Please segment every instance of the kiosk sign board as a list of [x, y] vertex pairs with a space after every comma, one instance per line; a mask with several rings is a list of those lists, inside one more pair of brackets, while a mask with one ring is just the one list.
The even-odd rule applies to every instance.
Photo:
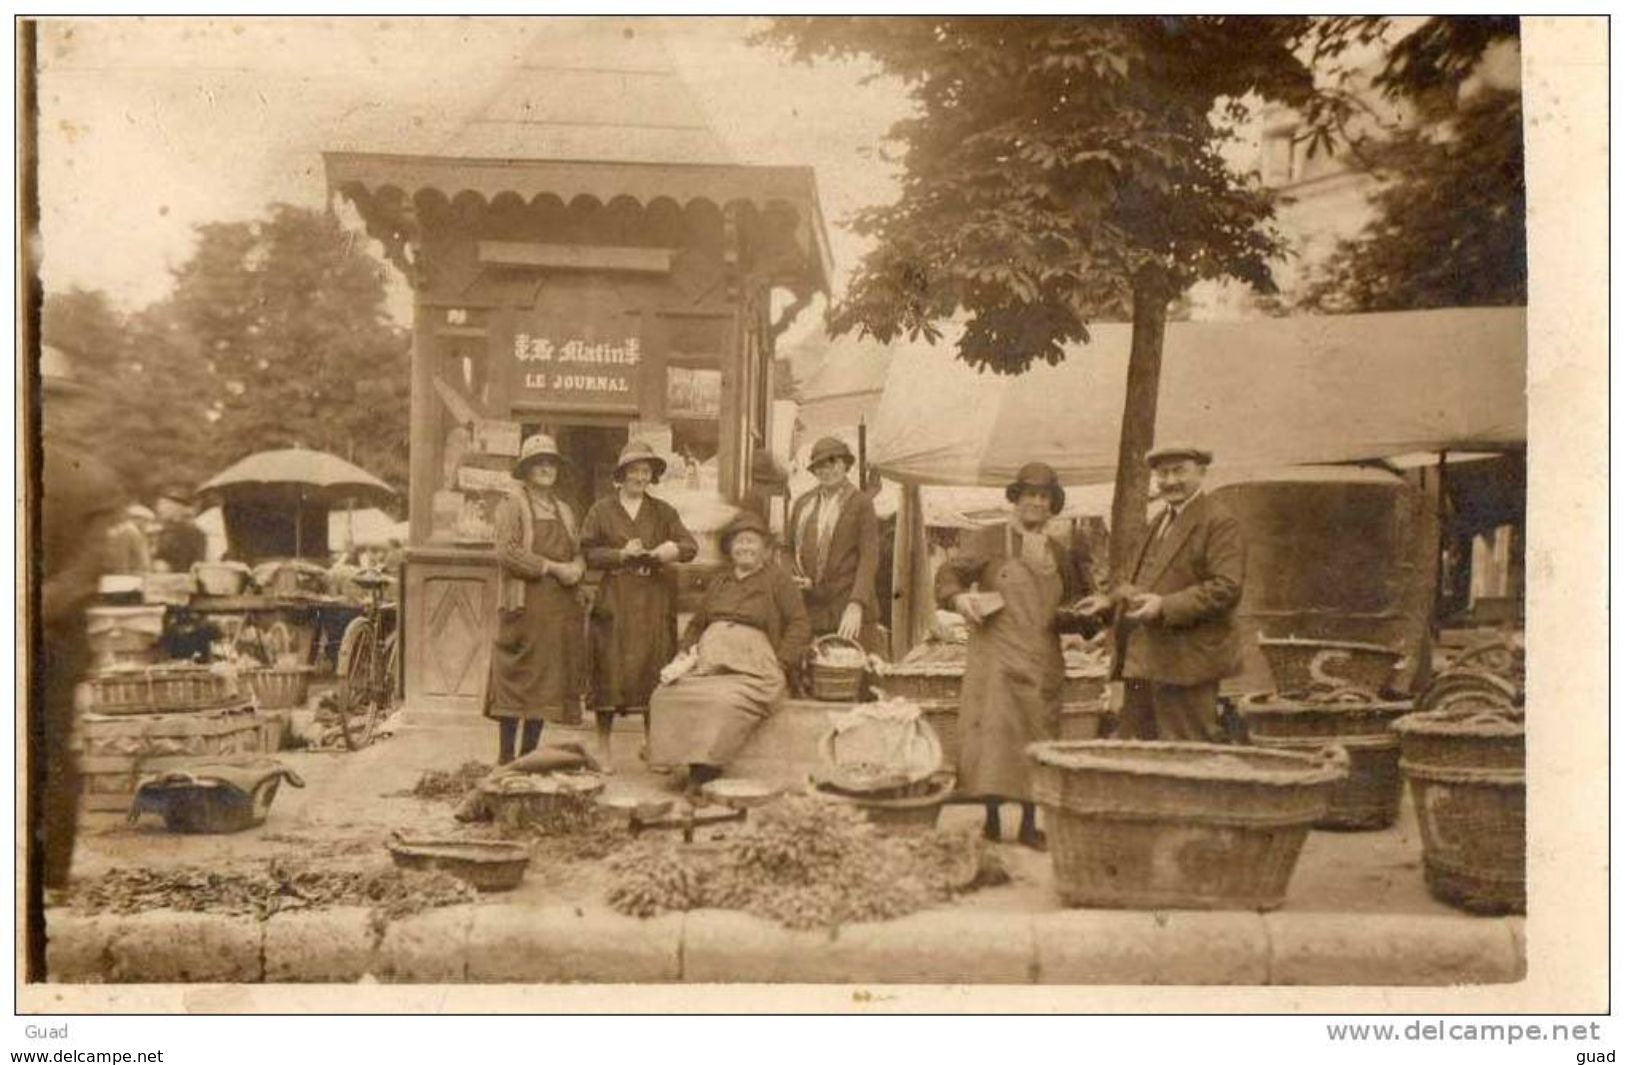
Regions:
[[529, 404], [636, 412], [638, 408], [638, 379], [643, 356], [641, 341], [637, 336], [624, 336], [604, 340], [578, 334], [572, 335], [521, 324], [514, 335], [511, 349], [516, 399]]

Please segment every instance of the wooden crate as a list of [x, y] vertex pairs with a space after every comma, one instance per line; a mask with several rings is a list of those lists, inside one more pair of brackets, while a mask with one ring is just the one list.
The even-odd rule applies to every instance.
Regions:
[[148, 773], [178, 768], [223, 757], [267, 753], [265, 743], [276, 738], [265, 717], [255, 712], [251, 702], [246, 700], [232, 707], [188, 713], [127, 716], [84, 714], [80, 720], [80, 772], [81, 808], [88, 810], [127, 810], [141, 777]]

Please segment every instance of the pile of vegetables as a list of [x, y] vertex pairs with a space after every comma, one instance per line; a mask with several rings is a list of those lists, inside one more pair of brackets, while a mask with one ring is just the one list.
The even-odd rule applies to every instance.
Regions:
[[793, 796], [754, 811], [751, 822], [714, 851], [689, 848], [669, 840], [640, 841], [619, 851], [611, 860], [612, 883], [607, 902], [621, 913], [646, 917], [665, 912], [711, 907], [741, 910], [796, 929], [833, 928], [842, 924], [895, 918], [945, 902], [955, 894], [1009, 879], [1000, 862], [973, 831], [936, 831], [908, 836], [881, 834], [857, 808], [809, 796]]

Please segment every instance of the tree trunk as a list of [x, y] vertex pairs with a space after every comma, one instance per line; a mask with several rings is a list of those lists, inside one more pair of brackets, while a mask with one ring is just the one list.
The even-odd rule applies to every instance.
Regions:
[[1145, 533], [1149, 475], [1143, 459], [1153, 443], [1156, 424], [1161, 364], [1169, 300], [1168, 289], [1162, 278], [1149, 270], [1141, 272], [1134, 281], [1131, 349], [1112, 509], [1109, 555], [1112, 581], [1129, 580], [1134, 550]]

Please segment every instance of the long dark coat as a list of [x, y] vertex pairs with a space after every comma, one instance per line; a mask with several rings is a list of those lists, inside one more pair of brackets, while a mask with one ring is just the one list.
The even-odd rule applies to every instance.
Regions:
[[873, 503], [864, 493], [848, 485], [821, 570], [814, 566], [816, 526], [807, 529], [804, 537], [801, 529], [819, 495], [817, 488], [795, 500], [786, 533], [788, 554], [812, 584], [802, 593], [814, 636], [834, 632], [847, 605], [856, 601], [863, 610], [864, 623], [872, 625], [879, 620], [875, 589], [879, 552], [879, 526]]
[[589, 510], [582, 527], [581, 542], [587, 566], [603, 572], [589, 620], [594, 705], [598, 707], [646, 707], [662, 668], [677, 653], [676, 578], [670, 567], [650, 559], [624, 559], [622, 550], [632, 538], [652, 549], [669, 540], [678, 547], [680, 563], [694, 559], [698, 545], [671, 504], [646, 495], [635, 519], [628, 514], [616, 493], [599, 500]]

